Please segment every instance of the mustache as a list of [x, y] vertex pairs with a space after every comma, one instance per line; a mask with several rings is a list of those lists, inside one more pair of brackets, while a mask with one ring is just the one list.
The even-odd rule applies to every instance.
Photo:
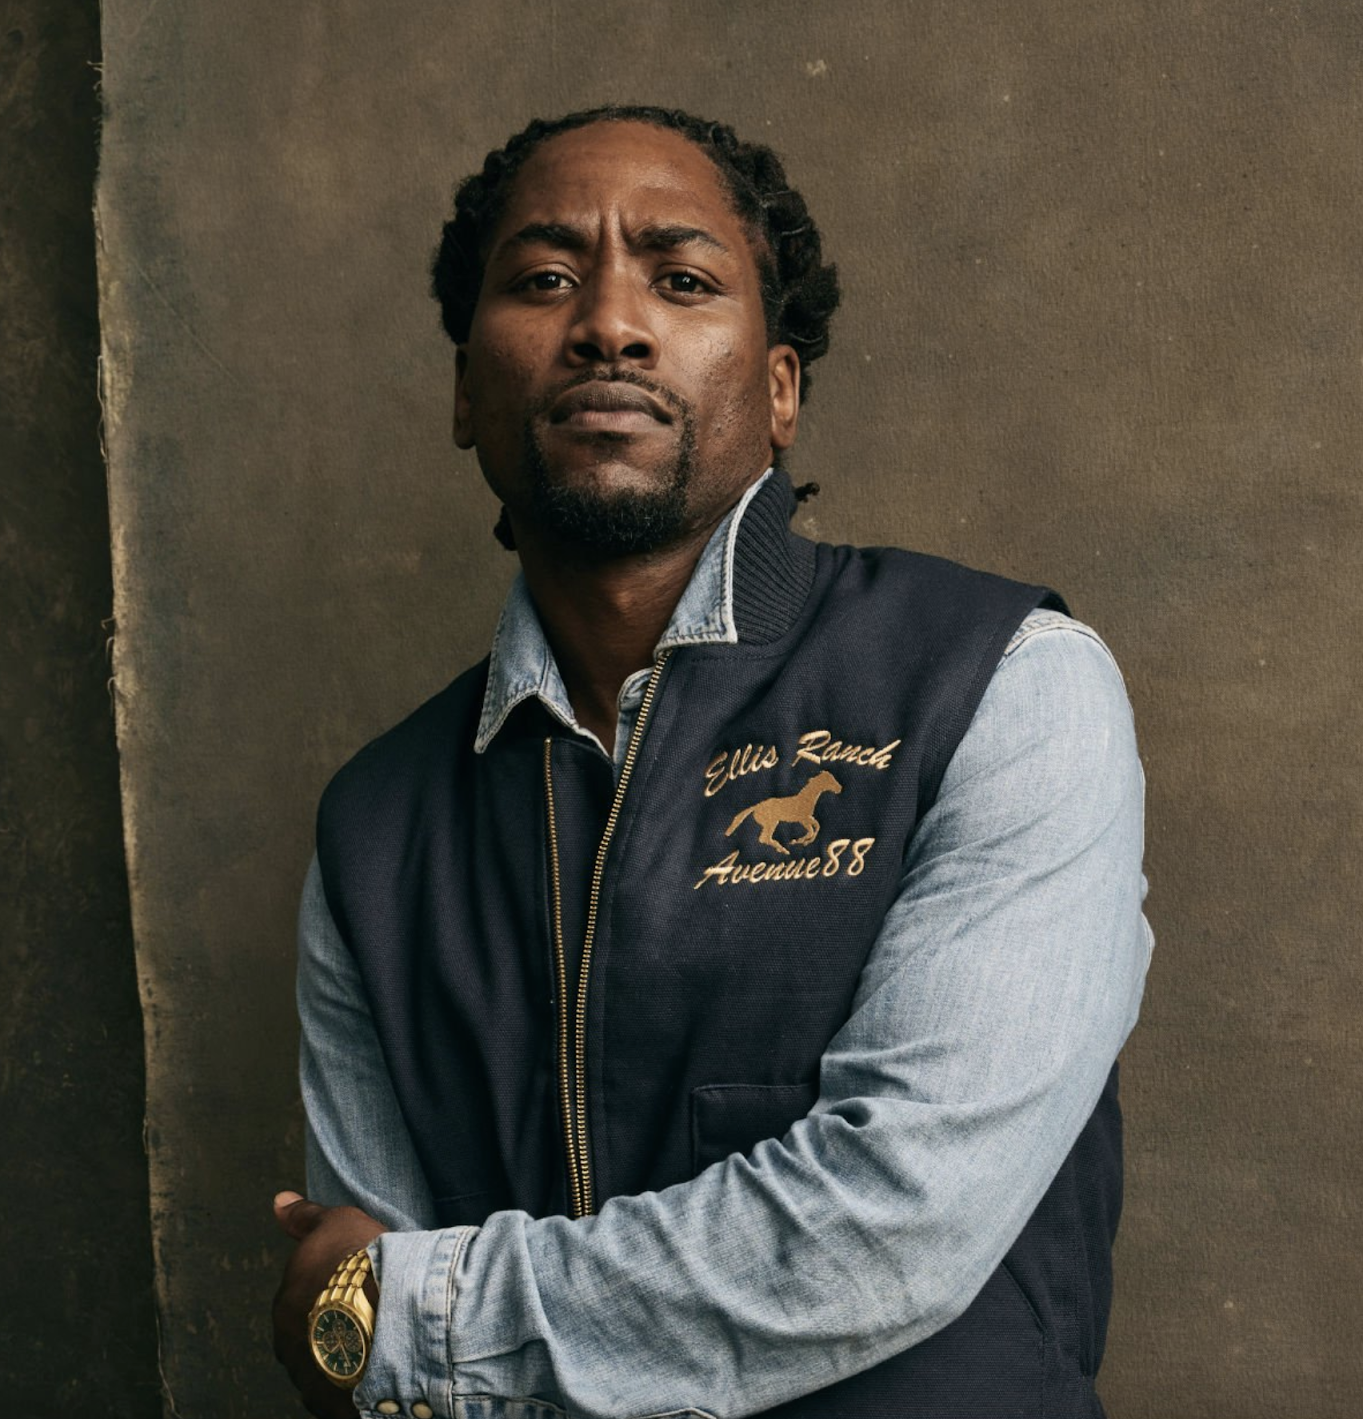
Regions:
[[533, 413], [536, 417], [547, 416], [555, 403], [567, 393], [585, 384], [598, 383], [623, 383], [641, 389], [660, 402], [682, 423], [690, 422], [694, 414], [690, 404], [665, 385], [650, 379], [633, 369], [626, 367], [606, 367], [586, 370], [558, 385], [536, 403]]

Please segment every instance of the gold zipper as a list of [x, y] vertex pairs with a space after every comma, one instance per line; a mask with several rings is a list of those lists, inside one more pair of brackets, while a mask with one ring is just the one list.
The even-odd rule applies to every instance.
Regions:
[[570, 1201], [574, 1218], [591, 1214], [595, 1210], [588, 1142], [586, 1091], [586, 1019], [590, 966], [606, 860], [661, 675], [670, 652], [664, 651], [655, 663], [640, 704], [603, 834], [597, 850], [591, 881], [582, 955], [579, 969], [573, 1033], [573, 1068], [570, 1075], [568, 1065], [566, 966], [562, 940], [561, 884], [553, 796], [551, 757], [552, 739], [546, 739], [544, 761], [549, 837], [555, 959], [559, 991], [559, 1042], [560, 1102], [564, 1112], [564, 1131], [569, 1173]]
[[559, 1095], [565, 1131], [565, 1141], [568, 1167], [571, 1212], [574, 1217], [583, 1216], [581, 1186], [572, 1131], [573, 1114], [568, 1063], [569, 1050], [566, 963], [563, 941], [560, 867], [551, 764], [552, 738], [544, 740], [544, 770], [550, 863], [553, 943], [556, 975]]

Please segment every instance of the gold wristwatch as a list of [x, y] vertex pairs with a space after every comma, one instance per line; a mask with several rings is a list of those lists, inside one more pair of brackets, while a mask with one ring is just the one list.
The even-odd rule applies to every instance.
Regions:
[[365, 1282], [373, 1275], [368, 1251], [362, 1248], [344, 1260], [314, 1304], [308, 1316], [308, 1336], [313, 1357], [327, 1378], [340, 1388], [353, 1389], [360, 1383], [367, 1365], [373, 1340], [374, 1310], [364, 1291]]

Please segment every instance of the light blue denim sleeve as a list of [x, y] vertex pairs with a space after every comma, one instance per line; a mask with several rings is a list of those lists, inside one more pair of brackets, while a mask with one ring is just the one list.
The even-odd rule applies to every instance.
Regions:
[[1136, 1018], [1151, 942], [1141, 914], [1142, 778], [1124, 686], [1110, 656], [1095, 635], [1056, 613], [1033, 613], [1010, 647], [910, 849], [901, 891], [862, 973], [851, 1016], [824, 1054], [818, 1105], [788, 1132], [666, 1191], [608, 1200], [597, 1217], [575, 1221], [500, 1211], [479, 1228], [387, 1233], [373, 1245], [382, 1288], [373, 1358], [356, 1400], [364, 1414], [411, 1412], [414, 1404], [471, 1419], [551, 1415], [532, 1396], [586, 1419], [624, 1419], [688, 1411], [728, 1418], [758, 1412], [871, 1365], [935, 1332], [965, 1309], [1024, 1225], [1094, 1107], [1112, 1062]]
[[328, 908], [318, 865], [314, 857], [305, 880], [299, 919], [297, 997], [300, 1022], [300, 1079], [305, 1115], [305, 1148], [308, 1197], [327, 1205], [359, 1206], [390, 1228], [407, 1231], [435, 1226], [436, 1216], [427, 1183], [418, 1163], [392, 1087], [353, 956], [343, 942]]

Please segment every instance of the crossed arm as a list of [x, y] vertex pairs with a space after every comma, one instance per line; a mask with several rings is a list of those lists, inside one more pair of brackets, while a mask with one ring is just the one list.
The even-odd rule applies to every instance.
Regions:
[[614, 1199], [585, 1221], [497, 1212], [480, 1228], [434, 1229], [432, 1204], [399, 1115], [353, 966], [328, 914], [314, 865], [304, 899], [300, 965], [304, 1091], [309, 1123], [309, 1184], [315, 1201], [278, 1208], [291, 1235], [304, 1235], [284, 1281], [277, 1327], [284, 1355], [298, 1357], [302, 1313], [345, 1253], [373, 1240], [381, 1291], [374, 1357], [354, 1402], [341, 1391], [305, 1396], [317, 1414], [375, 1413], [379, 1400], [421, 1398], [439, 1414], [451, 1414], [456, 1395], [540, 1396], [585, 1416], [619, 1419], [691, 1408], [732, 1417], [757, 1412], [856, 1372], [928, 1336], [964, 1310], [1020, 1231], [1084, 1124], [1136, 1015], [1151, 940], [1140, 913], [1142, 781], [1121, 677], [1098, 639], [1063, 616], [1031, 616], [1003, 661], [906, 859], [902, 890], [865, 967], [851, 1015], [822, 1060], [820, 1101], [789, 1133], [664, 1192]]

